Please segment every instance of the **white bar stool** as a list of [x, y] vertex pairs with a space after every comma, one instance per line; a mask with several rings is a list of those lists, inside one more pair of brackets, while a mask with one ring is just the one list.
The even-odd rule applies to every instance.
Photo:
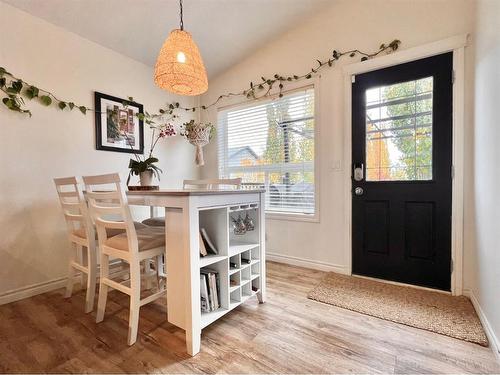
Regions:
[[[158, 291], [141, 300], [141, 261], [157, 258], [156, 271], [159, 279], [160, 274], [159, 259], [165, 252], [165, 232], [164, 227], [147, 227], [136, 230], [129, 208], [127, 198], [121, 185], [121, 180], [119, 174], [109, 174], [97, 176], [83, 176], [90, 213], [96, 225], [101, 254], [100, 259], [100, 268], [99, 295], [96, 322], [101, 322], [104, 316], [109, 286], [130, 296], [130, 305], [128, 339], [128, 345], [136, 343], [138, 327], [140, 307], [159, 298], [167, 292], [165, 283], [158, 282]], [[118, 282], [111, 279], [109, 273], [109, 257], [119, 258], [130, 264], [130, 276], [129, 285], [123, 282]], [[124, 232], [109, 238], [106, 230], [119, 229]]]

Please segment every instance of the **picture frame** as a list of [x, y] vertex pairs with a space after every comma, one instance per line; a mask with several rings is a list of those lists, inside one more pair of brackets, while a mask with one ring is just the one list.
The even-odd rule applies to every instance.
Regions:
[[[96, 91], [94, 95], [96, 150], [129, 153], [143, 154], [144, 150], [144, 122], [138, 118], [137, 114], [143, 113], [143, 105], [113, 96], [102, 93]], [[126, 108], [122, 103], [126, 101], [128, 103]]]

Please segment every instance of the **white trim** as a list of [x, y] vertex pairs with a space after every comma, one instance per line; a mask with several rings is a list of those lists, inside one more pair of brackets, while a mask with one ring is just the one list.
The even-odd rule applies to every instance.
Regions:
[[1, 305], [17, 301], [34, 296], [40, 294], [52, 291], [57, 289], [64, 288], [66, 285], [67, 277], [58, 278], [44, 282], [38, 283], [15, 289], [0, 294], [0, 305]]
[[452, 239], [451, 246], [453, 266], [451, 277], [451, 290], [453, 295], [462, 295], [463, 291], [463, 203], [464, 195], [463, 191], [464, 179], [464, 99], [464, 84], [465, 48], [461, 47], [453, 51], [453, 69], [454, 73], [453, 96], [453, 152], [452, 157], [453, 169], [452, 192]]
[[352, 250], [351, 241], [352, 237], [351, 176], [351, 150], [352, 142], [351, 135], [352, 75], [359, 74], [448, 52], [453, 51], [453, 67], [455, 75], [455, 82], [453, 86], [453, 155], [454, 177], [452, 183], [452, 259], [454, 267], [451, 277], [451, 291], [453, 295], [461, 295], [463, 280], [463, 170], [464, 142], [464, 79], [465, 75], [464, 66], [464, 49], [467, 44], [468, 34], [463, 34], [424, 45], [403, 50], [363, 62], [348, 65], [343, 68], [344, 80], [344, 168], [345, 172], [344, 181], [345, 230], [344, 243], [344, 251], [346, 262], [347, 273], [352, 275]]
[[270, 211], [265, 214], [266, 220], [281, 221], [292, 221], [305, 222], [320, 223], [319, 215], [312, 215], [296, 213], [297, 214], [291, 213], [283, 213]]
[[452, 51], [463, 48], [467, 45], [468, 34], [462, 34], [423, 45], [403, 50], [399, 50], [393, 53], [362, 62], [347, 65], [343, 67], [343, 73], [347, 75], [353, 75], [368, 72], [390, 66], [408, 62]]
[[[67, 278], [66, 276], [47, 281], [33, 284], [19, 288], [0, 293], [0, 305], [1, 305], [13, 302], [55, 290], [66, 287]], [[113, 259], [115, 260], [110, 261], [110, 266], [114, 266], [119, 264], [122, 262], [118, 259]], [[81, 274], [79, 271], [75, 276], [75, 280], [79, 280]]]
[[303, 258], [280, 254], [273, 252], [266, 252], [266, 260], [301, 267], [323, 271], [329, 272], [333, 272], [341, 274], [347, 274], [347, 270], [345, 266], [336, 264], [329, 263], [321, 261], [317, 261]]
[[497, 338], [493, 329], [480, 305], [478, 300], [472, 290], [468, 289], [463, 289], [463, 295], [467, 296], [471, 301], [482, 324], [489, 342], [491, 349], [495, 355], [498, 362], [500, 362], [500, 340]]

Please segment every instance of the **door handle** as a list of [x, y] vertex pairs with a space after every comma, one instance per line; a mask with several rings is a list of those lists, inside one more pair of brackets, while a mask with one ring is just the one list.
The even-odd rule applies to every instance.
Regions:
[[354, 163], [353, 168], [353, 177], [355, 181], [362, 181], [364, 177], [364, 167], [363, 163]]
[[354, 191], [355, 195], [359, 196], [363, 195], [364, 191], [362, 187], [356, 187]]

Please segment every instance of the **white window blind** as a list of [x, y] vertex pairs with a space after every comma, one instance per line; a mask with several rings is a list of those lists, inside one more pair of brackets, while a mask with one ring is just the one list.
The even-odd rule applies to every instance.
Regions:
[[315, 215], [314, 136], [314, 87], [309, 87], [285, 95], [281, 98], [254, 103], [254, 105], [228, 109], [218, 112], [218, 146], [219, 174], [221, 178], [234, 178], [241, 177], [244, 185], [250, 186], [254, 184], [266, 186], [266, 212]]

